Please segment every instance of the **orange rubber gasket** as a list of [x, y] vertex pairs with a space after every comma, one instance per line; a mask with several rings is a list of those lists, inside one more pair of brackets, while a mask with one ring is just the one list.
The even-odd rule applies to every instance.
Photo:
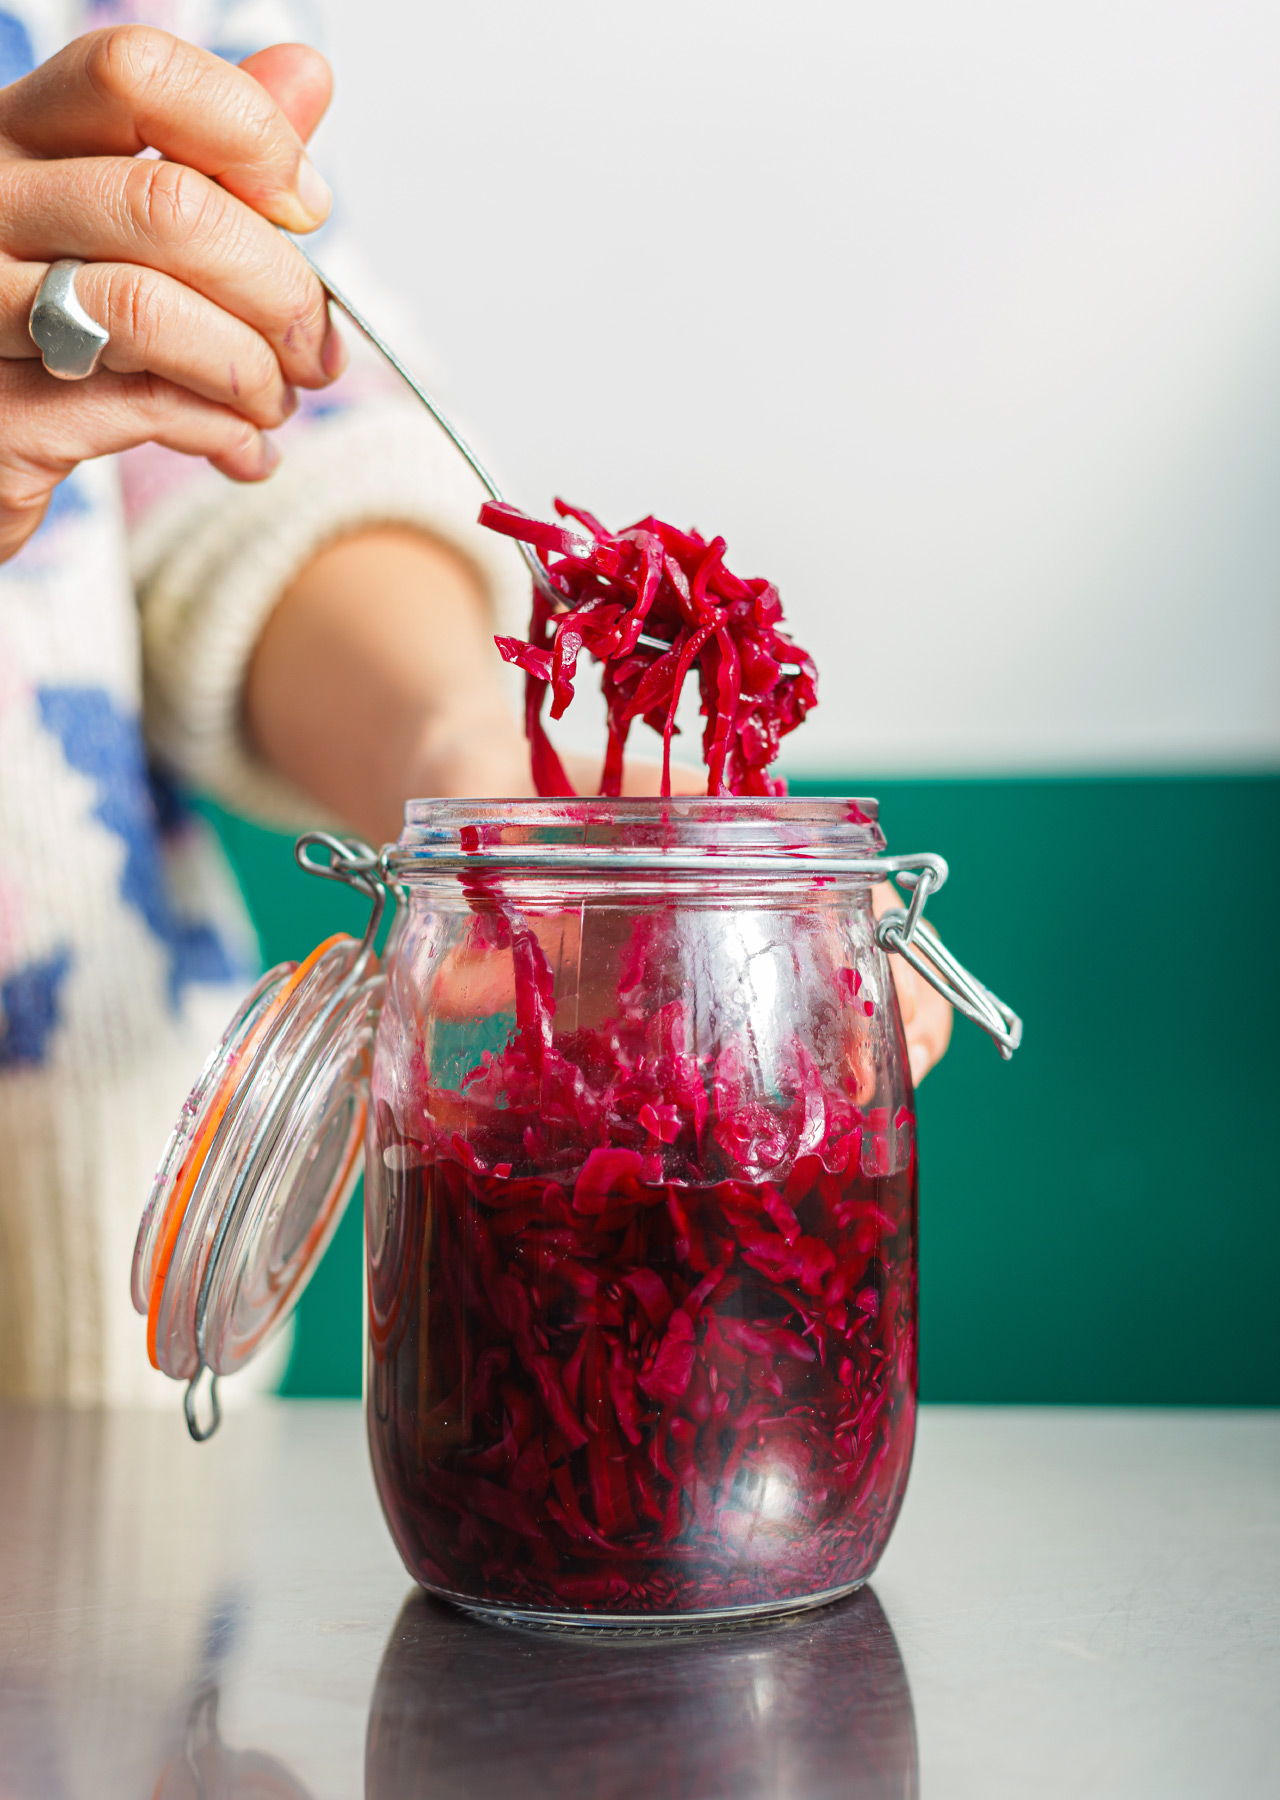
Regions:
[[159, 1370], [156, 1343], [161, 1299], [176, 1242], [198, 1178], [240, 1078], [240, 1067], [260, 1044], [269, 1025], [320, 958], [339, 941], [353, 941], [346, 933], [336, 933], [318, 945], [290, 976], [257, 1023], [244, 1046], [238, 1052], [207, 1108], [201, 1134], [182, 1165], [167, 1205], [153, 1271], [147, 1318], [147, 1349], [151, 1364]]

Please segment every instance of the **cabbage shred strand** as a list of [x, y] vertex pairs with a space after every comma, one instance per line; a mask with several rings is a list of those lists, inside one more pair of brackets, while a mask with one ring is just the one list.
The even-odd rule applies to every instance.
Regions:
[[[662, 795], [669, 795], [671, 748], [679, 700], [688, 676], [696, 669], [705, 724], [702, 745], [709, 795], [780, 796], [786, 782], [769, 774], [783, 738], [797, 727], [817, 701], [815, 665], [781, 628], [782, 610], [777, 589], [765, 580], [739, 578], [724, 565], [725, 540], [684, 531], [651, 516], [614, 535], [590, 514], [556, 499], [555, 509], [572, 526], [533, 519], [509, 505], [489, 502], [479, 512], [482, 525], [534, 547], [564, 610], [535, 584], [529, 639], [499, 636], [494, 640], [503, 658], [525, 670], [526, 723], [535, 788], [542, 797], [569, 797], [576, 793], [542, 723], [547, 690], [552, 694], [551, 718], [560, 719], [572, 701], [579, 657], [584, 650], [603, 667], [602, 685], [608, 713], [607, 747], [598, 792], [602, 797], [621, 794], [625, 750], [632, 723], [640, 717], [663, 737]], [[644, 636], [670, 646], [664, 650], [638, 641]]]

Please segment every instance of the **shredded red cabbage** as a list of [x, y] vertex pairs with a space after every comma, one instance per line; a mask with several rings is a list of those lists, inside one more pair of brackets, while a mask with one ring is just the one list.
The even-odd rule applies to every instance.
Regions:
[[[620, 795], [626, 742], [634, 720], [643, 719], [663, 736], [662, 794], [670, 794], [670, 757], [679, 700], [688, 675], [696, 668], [705, 723], [702, 747], [709, 795], [781, 796], [786, 783], [768, 775], [783, 736], [795, 729], [818, 700], [813, 660], [780, 629], [782, 611], [776, 587], [762, 579], [742, 580], [724, 565], [725, 540], [680, 530], [651, 516], [614, 535], [588, 513], [555, 500], [556, 512], [578, 528], [535, 520], [507, 504], [487, 503], [479, 514], [481, 524], [534, 546], [563, 605], [561, 610], [535, 585], [529, 638], [498, 637], [495, 641], [504, 659], [521, 667], [526, 674], [526, 726], [536, 790], [540, 796], [572, 796], [575, 791], [541, 721], [546, 694], [552, 690], [551, 718], [561, 718], [573, 697], [578, 658], [584, 649], [603, 666], [602, 684], [608, 712], [608, 740], [598, 793]], [[662, 650], [638, 641], [644, 636], [671, 647]]]
[[[486, 871], [463, 880], [473, 914], [460, 950], [478, 968], [509, 957], [516, 1020], [505, 1044], [446, 1082], [409, 1024], [394, 1079], [379, 1086], [367, 1188], [372, 1454], [385, 1509], [406, 1564], [425, 1585], [484, 1604], [583, 1614], [667, 1615], [803, 1601], [859, 1582], [873, 1568], [898, 1511], [910, 1459], [915, 1412], [915, 1156], [912, 1115], [861, 1100], [856, 1056], [835, 1051], [825, 1072], [797, 1034], [762, 1046], [728, 1037], [705, 1051], [716, 995], [672, 997], [670, 971], [686, 968], [678, 901], [637, 909], [624, 944], [593, 914], [593, 931], [616, 946], [574, 1029], [556, 1019], [554, 970], [534, 928]], [[529, 640], [497, 639], [502, 655], [526, 671], [526, 726], [538, 794], [574, 792], [541, 723], [548, 688], [555, 719], [568, 707], [582, 651], [601, 662], [609, 725], [600, 794], [619, 795], [629, 728], [640, 717], [662, 733], [664, 795], [680, 690], [697, 668], [709, 795], [772, 796], [785, 790], [768, 772], [781, 742], [817, 700], [812, 660], [783, 633], [776, 589], [729, 573], [723, 546], [649, 518], [618, 535], [557, 500], [558, 525], [490, 504], [481, 522], [536, 547], [564, 610], [536, 587]], [[857, 969], [831, 971], [841, 1015], [865, 1023], [876, 1012]], [[481, 832], [466, 828], [462, 849], [482, 852]], [[425, 995], [401, 1009], [414, 1020]]]
[[689, 1054], [689, 1017], [680, 1000], [646, 1013], [647, 965], [672, 930], [669, 913], [637, 918], [618, 982], [618, 1012], [597, 1029], [553, 1032], [552, 968], [536, 937], [513, 910], [476, 916], [489, 947], [509, 946], [517, 975], [517, 1027], [505, 1049], [485, 1057], [454, 1091], [433, 1087], [423, 1065], [413, 1105], [379, 1103], [370, 1196], [371, 1441], [385, 1508], [407, 1566], [428, 1585], [483, 1602], [588, 1613], [676, 1613], [801, 1599], [861, 1580], [877, 1560], [900, 1503], [913, 1439], [915, 1378], [915, 1166], [912, 1115], [859, 1106], [796, 1045], [776, 1105], [753, 1100], [731, 1048], [708, 1069]]

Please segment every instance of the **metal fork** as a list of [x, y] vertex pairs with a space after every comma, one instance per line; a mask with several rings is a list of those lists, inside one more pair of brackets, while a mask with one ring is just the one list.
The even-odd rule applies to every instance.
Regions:
[[[492, 500], [499, 504], [509, 504], [494, 478], [480, 458], [422, 384], [362, 312], [319, 266], [306, 248], [289, 234], [282, 234], [287, 236], [331, 300], [336, 303], [409, 387], [472, 470]], [[553, 587], [545, 568], [531, 545], [513, 539], [538, 588], [560, 608], [564, 607], [564, 596]], [[661, 652], [670, 651], [672, 644], [641, 633], [636, 641], [639, 645]]]
[[[424, 386], [346, 293], [321, 269], [309, 252], [291, 235], [289, 240], [315, 276], [329, 298], [338, 305], [409, 387], [472, 470], [492, 500], [499, 504], [509, 504], [490, 471]], [[564, 607], [564, 596], [553, 587], [545, 568], [531, 546], [519, 540], [513, 540], [538, 588], [559, 607]], [[636, 641], [641, 645], [664, 652], [671, 649], [671, 644], [642, 634]]]

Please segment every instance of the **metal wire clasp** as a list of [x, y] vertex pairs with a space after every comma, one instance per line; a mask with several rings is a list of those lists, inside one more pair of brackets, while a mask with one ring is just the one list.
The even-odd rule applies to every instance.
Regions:
[[1022, 1040], [1023, 1021], [950, 954], [931, 925], [924, 921], [923, 914], [928, 894], [943, 884], [936, 869], [924, 860], [917, 870], [898, 869], [894, 878], [912, 890], [909, 908], [887, 911], [877, 922], [876, 941], [884, 950], [901, 956], [959, 1012], [990, 1035], [1004, 1060], [1010, 1059]]
[[[295, 861], [304, 872], [352, 887], [373, 902], [361, 949], [367, 954], [371, 951], [381, 925], [392, 889], [387, 871], [385, 853], [380, 853], [358, 838], [341, 839], [330, 833], [311, 830], [298, 837], [294, 847]], [[307, 852], [313, 846], [329, 850], [328, 862], [312, 859]]]
[[[218, 1430], [222, 1415], [218, 1389], [218, 1376], [209, 1369], [201, 1353], [195, 1374], [189, 1379], [184, 1393], [183, 1410], [189, 1434], [196, 1443], [206, 1442]], [[199, 1391], [205, 1375], [209, 1376], [208, 1388], [209, 1414], [207, 1424], [199, 1418]]]

